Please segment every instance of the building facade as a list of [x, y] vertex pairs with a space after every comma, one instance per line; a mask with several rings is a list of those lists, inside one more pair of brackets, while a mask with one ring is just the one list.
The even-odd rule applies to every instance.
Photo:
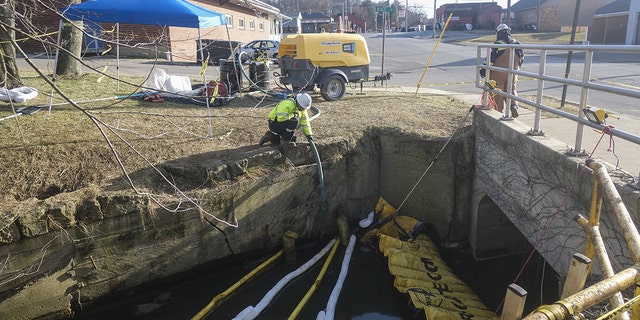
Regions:
[[588, 37], [589, 42], [595, 44], [615, 44], [640, 45], [640, 1], [618, 0], [596, 10], [593, 25], [589, 30]]
[[502, 7], [493, 2], [485, 2], [481, 3], [465, 3], [445, 4], [436, 9], [435, 17], [436, 23], [443, 27], [450, 15], [451, 17], [448, 27], [448, 29], [457, 30], [465, 30], [467, 24], [471, 24], [474, 29], [495, 29], [496, 26], [501, 23], [501, 19]]
[[[197, 61], [198, 41], [199, 37], [206, 41], [229, 41], [244, 43], [258, 39], [280, 40], [282, 36], [282, 24], [290, 18], [280, 13], [279, 9], [258, 0], [234, 0], [220, 1], [190, 0], [192, 4], [226, 15], [228, 25], [201, 29], [151, 25], [137, 25], [117, 24], [103, 23], [98, 26], [86, 24], [85, 31], [94, 37], [85, 36], [83, 53], [113, 54], [116, 41], [120, 44], [120, 52], [122, 56], [149, 56], [178, 61]], [[28, 53], [50, 53], [54, 52], [60, 19], [57, 13], [39, 3], [25, 0], [16, 0], [16, 10], [26, 18], [15, 21], [18, 28], [30, 34], [36, 33], [34, 40], [19, 32], [15, 35], [23, 50]], [[62, 1], [56, 1], [58, 10], [63, 7]]]
[[[560, 2], [565, 0], [520, 0], [511, 6], [512, 18], [512, 28], [515, 30], [528, 30], [527, 26], [536, 25], [536, 31], [551, 32], [570, 31], [571, 25], [564, 26], [559, 23]], [[613, 2], [616, 0], [593, 0], [597, 9]]]

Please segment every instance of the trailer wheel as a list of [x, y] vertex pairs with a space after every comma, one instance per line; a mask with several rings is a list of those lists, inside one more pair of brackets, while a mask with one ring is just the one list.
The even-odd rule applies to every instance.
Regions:
[[344, 79], [339, 75], [333, 75], [329, 77], [327, 82], [323, 85], [321, 89], [321, 93], [323, 97], [326, 101], [332, 101], [341, 99], [346, 91], [346, 87]]

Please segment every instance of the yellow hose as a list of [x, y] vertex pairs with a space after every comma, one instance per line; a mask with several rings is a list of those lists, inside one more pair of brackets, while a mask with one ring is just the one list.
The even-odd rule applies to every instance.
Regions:
[[302, 310], [306, 304], [317, 288], [318, 285], [323, 278], [336, 251], [340, 242], [339, 238], [334, 244], [322, 268], [315, 281], [311, 286], [305, 295], [293, 311], [287, 320], [292, 320], [296, 318]]
[[242, 278], [226, 290], [215, 297], [210, 301], [208, 305], [191, 318], [193, 320], [198, 320], [202, 319], [208, 315], [217, 305], [216, 304], [228, 296], [247, 281], [260, 272], [283, 255], [283, 250], [281, 250], [264, 262], [255, 268], [249, 273]]

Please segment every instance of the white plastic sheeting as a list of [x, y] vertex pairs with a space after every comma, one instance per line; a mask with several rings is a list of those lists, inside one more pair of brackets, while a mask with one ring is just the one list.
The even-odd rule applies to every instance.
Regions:
[[32, 99], [36, 97], [38, 93], [37, 89], [30, 87], [22, 86], [24, 87], [19, 87], [11, 89], [4, 88], [0, 88], [0, 100], [7, 102], [22, 103], [28, 100]]
[[175, 93], [191, 91], [192, 89], [190, 80], [188, 76], [181, 76], [171, 75], [167, 74], [165, 70], [161, 69], [154, 69], [149, 76], [149, 78], [143, 83], [143, 87], [147, 90], [153, 89], [154, 90]]

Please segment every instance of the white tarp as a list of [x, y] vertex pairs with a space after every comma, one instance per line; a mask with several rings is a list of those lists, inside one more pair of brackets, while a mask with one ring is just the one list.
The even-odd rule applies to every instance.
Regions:
[[182, 76], [170, 75], [166, 73], [163, 69], [154, 69], [151, 73], [148, 78], [143, 84], [144, 90], [150, 90], [152, 89], [160, 91], [164, 91], [174, 93], [191, 91], [192, 88], [190, 80], [188, 76]]
[[22, 86], [24, 87], [19, 87], [11, 89], [10, 90], [5, 87], [0, 89], [0, 100], [7, 102], [11, 101], [15, 103], [22, 103], [28, 100], [32, 99], [36, 97], [38, 93], [37, 89], [30, 87]]

